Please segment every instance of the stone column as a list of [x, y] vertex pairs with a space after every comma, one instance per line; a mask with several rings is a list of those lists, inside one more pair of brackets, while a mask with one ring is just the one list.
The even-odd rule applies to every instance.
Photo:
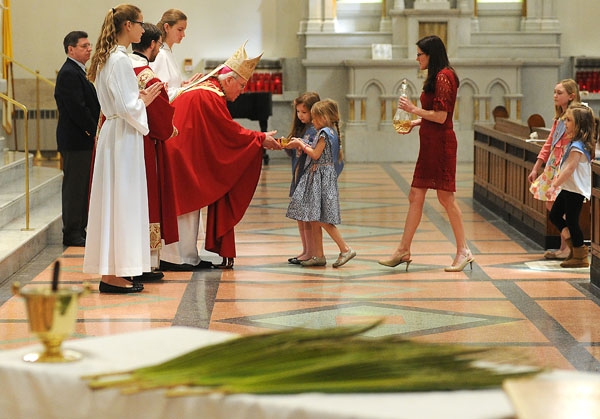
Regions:
[[391, 32], [392, 29], [391, 20], [389, 16], [388, 9], [388, 4], [390, 0], [382, 0], [382, 11], [380, 24], [379, 29], [382, 32]]
[[[467, 0], [470, 4], [471, 6], [470, 10], [472, 10], [471, 25], [471, 31], [474, 32], [479, 32], [480, 30], [478, 15], [477, 0]], [[463, 3], [466, 3], [465, 2], [461, 0], [461, 10], [468, 10], [468, 7], [467, 9], [463, 9]]]
[[557, 17], [557, 13], [556, 0], [523, 0], [523, 15], [521, 25], [521, 31], [556, 31], [560, 30], [559, 21]]
[[394, 0], [394, 4], [393, 6], [394, 10], [404, 10], [405, 8], [405, 1], [403, 0]]
[[323, 22], [323, 17], [322, 0], [308, 0], [308, 20], [306, 23], [306, 32], [319, 32], [322, 30]]
[[366, 99], [367, 99], [365, 95], [352, 94], [348, 94], [346, 97], [348, 101], [348, 115], [347, 126], [366, 126]]
[[336, 0], [323, 0], [323, 21], [322, 32], [335, 32], [336, 8]]

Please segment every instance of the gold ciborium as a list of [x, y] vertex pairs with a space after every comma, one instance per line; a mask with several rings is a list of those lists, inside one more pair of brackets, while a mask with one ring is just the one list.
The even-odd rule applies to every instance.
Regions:
[[52, 363], [71, 362], [81, 359], [82, 355], [75, 351], [61, 348], [62, 342], [74, 332], [79, 297], [91, 291], [89, 285], [79, 288], [63, 288], [56, 290], [45, 288], [32, 288], [22, 289], [19, 283], [15, 281], [12, 285], [12, 294], [21, 296], [25, 299], [30, 329], [32, 333], [36, 334], [44, 346], [44, 350], [25, 355], [23, 359], [28, 362], [43, 362]]

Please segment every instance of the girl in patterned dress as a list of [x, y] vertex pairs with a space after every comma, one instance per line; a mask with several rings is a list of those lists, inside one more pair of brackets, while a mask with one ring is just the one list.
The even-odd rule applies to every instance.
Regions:
[[324, 254], [322, 236], [323, 227], [339, 247], [340, 253], [333, 267], [340, 267], [356, 256], [356, 252], [347, 245], [336, 226], [341, 222], [338, 186], [337, 179], [342, 164], [337, 157], [340, 149], [339, 138], [339, 113], [337, 103], [329, 98], [314, 104], [311, 111], [313, 125], [317, 131], [317, 141], [314, 147], [310, 146], [299, 139], [293, 139], [285, 148], [299, 150], [306, 154], [311, 160], [301, 177], [291, 198], [286, 217], [296, 220], [310, 222], [312, 228], [313, 254], [311, 258], [302, 262], [302, 266], [326, 266], [326, 260]]
[[[316, 136], [317, 132], [312, 123], [311, 109], [314, 104], [320, 100], [318, 93], [314, 92], [305, 92], [294, 100], [294, 118], [291, 131], [287, 138], [299, 138], [305, 143], [313, 147], [316, 145]], [[298, 256], [287, 259], [290, 264], [299, 264], [303, 261], [309, 260], [312, 255], [312, 226], [307, 222], [299, 220], [297, 222], [302, 245], [302, 251]], [[292, 178], [289, 196], [292, 196], [301, 177], [310, 160], [305, 153], [294, 148], [286, 151], [292, 160]]]

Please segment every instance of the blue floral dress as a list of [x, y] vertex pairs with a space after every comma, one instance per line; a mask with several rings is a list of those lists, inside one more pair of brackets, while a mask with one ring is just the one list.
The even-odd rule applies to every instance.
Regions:
[[[305, 169], [310, 162], [310, 157], [300, 151], [294, 149], [288, 150], [292, 158], [292, 178], [289, 196], [291, 197]], [[302, 137], [302, 141], [313, 148], [316, 146], [317, 135], [316, 137], [317, 132], [313, 125], [309, 124], [306, 128]]]
[[318, 160], [311, 160], [299, 181], [291, 198], [286, 215], [289, 218], [305, 222], [316, 221], [332, 224], [340, 224], [341, 222], [337, 174], [334, 164], [337, 159], [333, 158], [332, 148], [340, 149], [334, 145], [339, 144], [337, 133], [328, 126], [318, 131], [317, 138], [323, 137], [325, 141], [325, 147]]

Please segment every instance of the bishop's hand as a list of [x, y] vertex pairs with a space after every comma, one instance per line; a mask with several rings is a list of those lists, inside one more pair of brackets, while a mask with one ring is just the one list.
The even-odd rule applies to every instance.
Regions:
[[263, 148], [271, 150], [280, 150], [283, 148], [282, 147], [278, 140], [274, 138], [274, 134], [275, 135], [277, 131], [275, 130], [267, 132], [262, 144]]

